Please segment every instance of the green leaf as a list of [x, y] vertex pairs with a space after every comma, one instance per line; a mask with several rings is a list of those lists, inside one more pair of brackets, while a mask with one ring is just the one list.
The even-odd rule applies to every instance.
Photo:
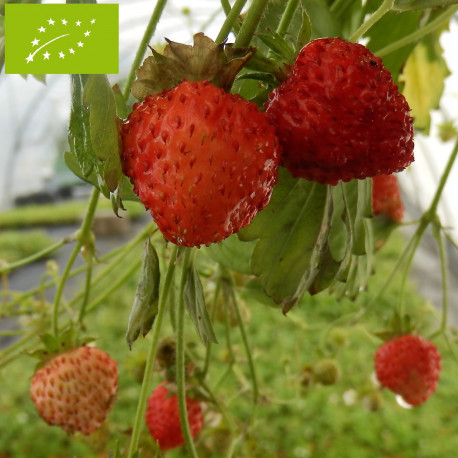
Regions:
[[345, 295], [355, 294], [367, 284], [368, 275], [362, 275], [370, 271], [372, 264], [372, 255], [375, 243], [373, 237], [371, 221], [371, 180], [352, 180], [346, 183], [340, 183], [332, 188], [333, 215], [330, 230], [325, 249], [323, 250], [317, 274], [309, 290], [310, 294], [315, 294], [329, 287], [331, 292], [336, 292], [336, 298], [340, 299]]
[[399, 11], [404, 11], [417, 9], [438, 8], [444, 7], [450, 5], [458, 4], [458, 0], [395, 0], [393, 7], [394, 10]]
[[208, 312], [206, 307], [204, 294], [202, 286], [194, 261], [192, 261], [189, 267], [183, 293], [183, 297], [186, 308], [190, 316], [198, 335], [204, 344], [205, 346], [210, 342], [217, 343], [217, 341]]
[[[374, 53], [395, 42], [418, 29], [422, 13], [421, 11], [408, 11], [410, 12], [400, 13], [391, 12], [382, 17], [374, 26], [370, 28], [366, 35], [369, 39], [367, 46]], [[409, 55], [412, 51], [416, 43], [414, 42], [403, 47], [395, 51], [383, 56], [383, 64], [391, 73], [396, 84], [399, 84], [399, 75]], [[366, 4], [366, 13], [372, 12]]]
[[134, 301], [128, 322], [126, 338], [129, 349], [136, 340], [141, 332], [144, 338], [150, 330], [158, 313], [158, 306], [160, 275], [159, 258], [154, 247], [148, 239], [144, 248], [141, 274], [137, 286]]
[[258, 240], [252, 256], [252, 273], [261, 277], [261, 281], [267, 295], [281, 306], [285, 314], [299, 300], [312, 283], [316, 274], [322, 250], [327, 238], [332, 211], [332, 203], [330, 187], [302, 179], [293, 179], [286, 169], [280, 168], [278, 183], [274, 189], [270, 203], [263, 211], [259, 213], [248, 227], [239, 232], [239, 237], [245, 241]]
[[87, 75], [81, 75], [75, 74], [71, 76], [71, 95], [72, 97], [70, 118], [68, 130], [68, 139], [71, 153], [75, 155], [83, 177], [89, 176], [94, 169], [95, 157], [93, 153], [91, 141], [89, 112], [85, 108], [83, 104], [83, 94], [84, 86], [87, 80]]
[[341, 27], [339, 23], [331, 12], [327, 4], [327, 0], [302, 0], [302, 4], [306, 12], [311, 24], [311, 38], [314, 39], [322, 37], [328, 37], [341, 36]]
[[450, 73], [446, 63], [442, 55], [443, 51], [439, 41], [440, 37], [440, 33], [436, 33], [426, 36], [414, 49], [407, 61], [400, 79], [405, 83], [403, 93], [407, 100], [412, 110], [411, 114], [414, 119], [416, 129], [422, 130], [429, 135], [431, 119], [430, 111], [434, 109], [437, 109], [444, 89], [444, 80]]
[[83, 96], [83, 103], [85, 108], [89, 110], [90, 136], [93, 150], [97, 158], [102, 161], [107, 160], [112, 153], [119, 150], [117, 118], [115, 98], [106, 75], [97, 74], [89, 76], [84, 87]]
[[[95, 168], [86, 176], [82, 175], [81, 167], [75, 154], [68, 151], [64, 153], [64, 160], [68, 168], [78, 177], [84, 181], [98, 188], [103, 194], [107, 198], [111, 199], [110, 192], [103, 182], [104, 181], [99, 179], [100, 175], [96, 173]], [[123, 175], [120, 182], [121, 187], [115, 191], [115, 200], [119, 203], [120, 195], [125, 202], [126, 200], [139, 202], [138, 196], [133, 191], [133, 187], [129, 180], [127, 180]], [[118, 204], [118, 208], [122, 208], [122, 205]]]
[[226, 239], [218, 243], [214, 243], [207, 247], [203, 248], [212, 259], [228, 269], [247, 275], [251, 274], [251, 258], [256, 242], [242, 242], [235, 233]]
[[306, 10], [303, 6], [303, 1], [302, 4], [302, 21], [301, 26], [297, 35], [296, 46], [295, 51], [296, 55], [299, 53], [303, 46], [308, 43], [311, 39], [312, 29], [311, 22]]
[[296, 56], [295, 51], [289, 43], [282, 37], [273, 30], [269, 30], [269, 34], [261, 34], [257, 35], [260, 40], [273, 52], [283, 60], [291, 64], [294, 62]]

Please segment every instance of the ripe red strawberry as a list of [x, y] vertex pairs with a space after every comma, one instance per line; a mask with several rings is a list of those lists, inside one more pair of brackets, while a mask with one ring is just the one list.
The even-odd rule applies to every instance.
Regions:
[[409, 106], [393, 81], [390, 72], [384, 67], [380, 58], [376, 57], [366, 48], [359, 44], [347, 42], [339, 38], [321, 38], [308, 43], [299, 53], [287, 79], [270, 94], [266, 107], [267, 112], [277, 128], [277, 134], [283, 147], [282, 163], [294, 177], [301, 177], [314, 181], [335, 185], [339, 180], [346, 181], [401, 171], [413, 161], [413, 121], [409, 114]]
[[101, 426], [114, 402], [118, 386], [117, 363], [103, 351], [95, 347], [83, 346], [54, 357], [35, 373], [30, 386], [31, 397], [40, 415], [48, 424], [60, 426], [70, 434], [78, 430], [86, 435], [90, 434]]
[[147, 96], [143, 102], [135, 105], [121, 131], [124, 147], [122, 158], [124, 173], [129, 176], [141, 201], [150, 211], [160, 230], [169, 241], [182, 246], [198, 246], [220, 241], [249, 224], [255, 215], [267, 205], [276, 180], [280, 152], [275, 132], [266, 115], [253, 104], [237, 95], [230, 94], [207, 82], [190, 82], [184, 81], [173, 89], [154, 96]]
[[384, 343], [377, 351], [375, 357], [375, 368], [377, 377], [381, 385], [400, 395], [408, 404], [416, 406], [424, 402], [435, 392], [441, 368], [441, 359], [438, 350], [432, 343], [417, 335], [407, 334]]
[[401, 222], [404, 214], [404, 209], [401, 198], [398, 180], [395, 175], [391, 174], [392, 175], [380, 175], [372, 178], [372, 207], [374, 215], [385, 214], [393, 220], [397, 222]]
[[[176, 394], [171, 394], [166, 386], [166, 382], [162, 382], [155, 388], [148, 401], [147, 411], [145, 416], [147, 425], [152, 436], [158, 443], [161, 450], [168, 450], [183, 445], [184, 441], [179, 415], [178, 398]], [[186, 402], [188, 414], [188, 419], [192, 437], [193, 437], [202, 429], [203, 423], [203, 416], [201, 406], [197, 400], [187, 397]]]

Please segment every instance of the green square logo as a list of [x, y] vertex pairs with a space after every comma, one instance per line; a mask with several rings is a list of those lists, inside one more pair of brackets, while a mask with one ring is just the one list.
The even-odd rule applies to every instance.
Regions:
[[5, 4], [5, 74], [117, 74], [119, 70], [119, 25], [117, 4]]

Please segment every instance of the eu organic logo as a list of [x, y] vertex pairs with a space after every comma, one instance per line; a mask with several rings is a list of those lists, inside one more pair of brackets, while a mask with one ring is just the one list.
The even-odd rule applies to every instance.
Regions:
[[5, 73], [37, 74], [56, 73], [118, 73], [118, 4], [7, 4], [5, 18]]

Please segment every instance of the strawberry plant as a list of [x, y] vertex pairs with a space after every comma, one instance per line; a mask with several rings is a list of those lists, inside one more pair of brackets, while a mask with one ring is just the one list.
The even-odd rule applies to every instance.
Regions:
[[[438, 217], [438, 206], [458, 152], [456, 141], [429, 207], [417, 222], [406, 218], [397, 177], [415, 161], [415, 134], [429, 131], [431, 110], [438, 105], [447, 71], [439, 43], [440, 35], [458, 9], [455, 1], [370, 0], [366, 1], [252, 0], [220, 1], [225, 14], [213, 39], [198, 30], [190, 44], [167, 40], [158, 47], [149, 46], [168, 3], [158, 0], [127, 77], [113, 82], [105, 75], [71, 75], [71, 100], [67, 151], [63, 153], [68, 168], [92, 189], [81, 226], [61, 240], [21, 260], [0, 261], [3, 315], [17, 318], [19, 338], [0, 352], [0, 371], [18, 359], [39, 356], [42, 366], [29, 375], [31, 399], [42, 419], [72, 435], [77, 431], [92, 437], [110, 436], [100, 450], [118, 457], [158, 456], [178, 447], [188, 456], [280, 456], [256, 443], [260, 412], [276, 400], [251, 341], [268, 354], [279, 339], [287, 345], [291, 327], [305, 331], [304, 348], [310, 331], [319, 335], [312, 339], [317, 355], [290, 377], [298, 404], [314, 389], [334, 389], [345, 382], [345, 368], [338, 360], [350, 332], [363, 329], [366, 345], [374, 351], [376, 377], [353, 396], [349, 386], [342, 397], [349, 406], [355, 396], [372, 412], [383, 408], [383, 386], [401, 396], [410, 407], [426, 403], [440, 384], [441, 356], [432, 341], [443, 341], [447, 352], [454, 356], [455, 334], [448, 322], [447, 262], [445, 244], [451, 238]], [[407, 307], [408, 277], [416, 250], [429, 229], [437, 242], [443, 280], [441, 313], [438, 325], [420, 308]], [[132, 390], [119, 383], [117, 355], [102, 350], [107, 331], [101, 326], [96, 328], [97, 349], [88, 335], [94, 311], [102, 311], [116, 321], [119, 313], [109, 302], [134, 278], [129, 290], [130, 315], [121, 325], [125, 337], [116, 336], [129, 350], [130, 378], [141, 383]], [[109, 199], [115, 216], [128, 217], [126, 201], [145, 207], [145, 222], [138, 233], [113, 251], [100, 255], [93, 227], [100, 199]], [[72, 245], [64, 266], [48, 263], [40, 284], [26, 292], [9, 290], [9, 276], [29, 264], [62, 249], [63, 245]], [[415, 229], [396, 257], [392, 270], [380, 277], [379, 252], [402, 223]], [[112, 428], [106, 417], [128, 398], [132, 416], [126, 429]], [[275, 312], [287, 319], [252, 336], [247, 322]], [[416, 75], [433, 64], [442, 71], [423, 96], [416, 89]], [[269, 371], [289, 364], [295, 349], [289, 348], [284, 361], [269, 360]], [[81, 275], [79, 291], [69, 290], [69, 279]], [[397, 304], [383, 300], [390, 288], [396, 288]], [[311, 304], [322, 314], [316, 323], [309, 322]], [[231, 407], [239, 399], [242, 405], [236, 415]], [[277, 402], [287, 411], [286, 401]]]

